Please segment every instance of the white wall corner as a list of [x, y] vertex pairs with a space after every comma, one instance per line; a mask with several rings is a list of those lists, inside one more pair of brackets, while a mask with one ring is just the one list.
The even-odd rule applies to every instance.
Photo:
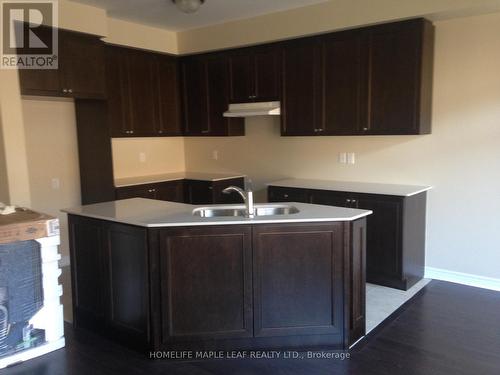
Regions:
[[425, 278], [446, 281], [461, 284], [476, 287], [498, 291], [500, 291], [500, 279], [487, 277], [465, 273], [458, 272], [452, 271], [431, 267], [425, 267]]

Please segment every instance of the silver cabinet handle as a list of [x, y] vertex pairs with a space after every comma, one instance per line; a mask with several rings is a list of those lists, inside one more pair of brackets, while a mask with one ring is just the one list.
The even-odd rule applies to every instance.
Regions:
[[68, 93], [68, 90], [66, 89], [61, 90], [64, 92], [62, 93]]
[[287, 194], [282, 195], [285, 197], [283, 198], [289, 198], [289, 195]]
[[73, 90], [72, 89], [68, 89], [69, 94], [70, 93], [73, 93]]
[[365, 127], [364, 126], [363, 131], [368, 131], [368, 129], [369, 128]]

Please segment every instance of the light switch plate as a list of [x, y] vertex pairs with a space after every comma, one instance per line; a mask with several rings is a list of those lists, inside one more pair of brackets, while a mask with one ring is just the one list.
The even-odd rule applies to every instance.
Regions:
[[350, 164], [355, 164], [356, 162], [356, 157], [355, 153], [347, 153], [347, 163]]
[[140, 152], [139, 155], [139, 161], [143, 163], [147, 162], [146, 161], [146, 153], [144, 152]]
[[219, 151], [217, 150], [213, 150], [212, 153], [212, 159], [215, 160], [219, 160]]
[[347, 154], [344, 152], [338, 154], [338, 162], [342, 164], [346, 164], [347, 162]]
[[52, 178], [51, 181], [51, 185], [52, 189], [57, 190], [61, 189], [60, 188], [60, 179], [56, 177], [57, 178]]

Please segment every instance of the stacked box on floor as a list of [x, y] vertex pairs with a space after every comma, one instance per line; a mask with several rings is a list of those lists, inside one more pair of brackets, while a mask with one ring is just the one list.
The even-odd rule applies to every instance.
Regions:
[[63, 310], [60, 301], [63, 289], [57, 280], [61, 273], [58, 263], [61, 257], [58, 252], [59, 238], [59, 224], [57, 219], [28, 210], [17, 209], [15, 213], [0, 216], [0, 368], [30, 359], [64, 347]]

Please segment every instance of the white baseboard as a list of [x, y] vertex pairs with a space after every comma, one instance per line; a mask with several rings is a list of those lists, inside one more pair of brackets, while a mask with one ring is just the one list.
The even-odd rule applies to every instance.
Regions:
[[62, 256], [59, 262], [59, 266], [61, 267], [65, 267], [70, 265], [70, 257], [68, 256]]
[[471, 286], [487, 289], [498, 291], [500, 291], [500, 279], [493, 278], [458, 272], [452, 271], [431, 267], [425, 267], [425, 278], [427, 278], [445, 281]]

